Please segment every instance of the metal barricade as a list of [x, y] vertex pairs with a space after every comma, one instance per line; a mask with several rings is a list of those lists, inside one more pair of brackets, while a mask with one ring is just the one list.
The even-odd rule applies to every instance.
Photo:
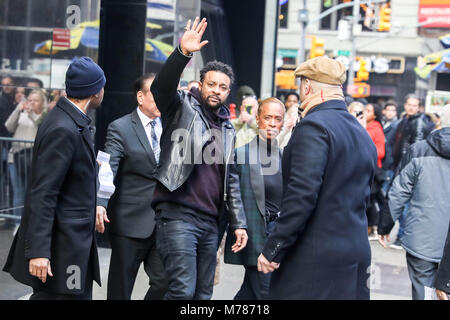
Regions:
[[31, 170], [32, 150], [35, 141], [25, 140], [21, 140], [12, 138], [0, 137], [0, 219], [6, 219], [12, 222], [20, 221], [23, 212], [25, 195], [29, 180], [29, 175]]

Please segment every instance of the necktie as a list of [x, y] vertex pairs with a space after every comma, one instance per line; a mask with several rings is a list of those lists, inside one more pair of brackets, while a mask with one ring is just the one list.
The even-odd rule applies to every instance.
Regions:
[[160, 150], [160, 146], [158, 140], [155, 130], [156, 121], [154, 120], [153, 119], [150, 123], [151, 127], [151, 136], [152, 146], [155, 157], [157, 163], [159, 163]]

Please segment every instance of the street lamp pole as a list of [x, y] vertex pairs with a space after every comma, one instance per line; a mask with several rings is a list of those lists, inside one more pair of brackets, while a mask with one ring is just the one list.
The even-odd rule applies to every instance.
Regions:
[[307, 5], [306, 0], [303, 0], [303, 9], [300, 10], [298, 19], [301, 24], [301, 31], [300, 46], [298, 54], [298, 64], [302, 63], [305, 59], [305, 44], [306, 30], [308, 22], [308, 12], [306, 7]]
[[350, 86], [354, 84], [354, 62], [356, 55], [356, 47], [355, 30], [359, 20], [360, 0], [356, 0], [354, 1], [353, 10], [353, 15], [351, 31], [350, 35], [351, 37], [352, 45], [352, 49], [350, 55], [350, 62], [349, 67], [348, 80], [347, 85]]
[[[306, 31], [308, 23], [309, 18], [308, 17], [307, 4], [306, 0], [303, 0], [303, 9], [300, 10], [299, 13], [298, 19], [301, 24], [300, 46], [299, 48], [297, 65], [299, 65], [303, 62], [305, 61], [305, 45]], [[295, 81], [297, 81], [297, 85], [300, 86], [300, 80], [299, 78]]]

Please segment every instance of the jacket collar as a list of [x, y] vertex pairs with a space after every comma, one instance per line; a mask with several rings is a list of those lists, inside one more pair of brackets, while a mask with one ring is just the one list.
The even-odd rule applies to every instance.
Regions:
[[91, 121], [88, 117], [87, 115], [82, 114], [80, 110], [75, 110], [76, 107], [72, 105], [72, 103], [65, 97], [61, 97], [58, 101], [56, 105], [56, 107], [60, 108], [68, 114], [76, 123], [79, 127], [88, 127]]
[[330, 100], [325, 102], [324, 102], [316, 106], [315, 108], [308, 112], [305, 118], [314, 113], [320, 110], [333, 110], [331, 109], [337, 110], [341, 109], [342, 110], [347, 110], [347, 107], [345, 101], [339, 100]]

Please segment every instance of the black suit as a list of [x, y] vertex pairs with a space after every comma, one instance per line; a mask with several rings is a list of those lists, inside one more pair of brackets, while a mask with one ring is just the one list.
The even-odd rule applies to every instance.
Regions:
[[157, 168], [157, 163], [149, 140], [136, 110], [111, 123], [108, 128], [105, 146], [105, 151], [111, 155], [110, 163], [115, 179], [116, 190], [109, 202], [105, 199], [98, 198], [98, 204], [108, 208], [108, 216], [111, 222], [109, 226], [112, 251], [109, 274], [108, 287], [108, 299], [130, 299], [135, 279], [140, 265], [143, 261], [145, 269], [150, 278], [150, 287], [145, 299], [160, 299], [167, 289], [167, 282], [163, 266], [156, 248], [154, 231], [155, 223], [155, 215], [151, 205], [152, 197], [156, 182], [153, 178]]
[[[65, 98], [61, 98], [55, 107], [44, 120], [38, 130], [33, 150], [31, 181], [27, 190], [24, 213], [19, 230], [13, 242], [4, 270], [10, 273], [18, 281], [33, 287], [35, 291], [44, 292], [47, 299], [56, 298], [60, 295], [78, 296], [83, 295], [90, 296], [88, 291], [92, 289], [92, 278], [100, 285], [100, 275], [95, 235], [96, 179], [97, 167], [92, 139], [88, 126], [90, 121]], [[50, 260], [53, 277], [48, 276], [45, 284], [29, 273], [29, 260], [33, 258], [46, 258]], [[72, 276], [78, 272], [72, 270], [79, 270], [79, 286]]]

